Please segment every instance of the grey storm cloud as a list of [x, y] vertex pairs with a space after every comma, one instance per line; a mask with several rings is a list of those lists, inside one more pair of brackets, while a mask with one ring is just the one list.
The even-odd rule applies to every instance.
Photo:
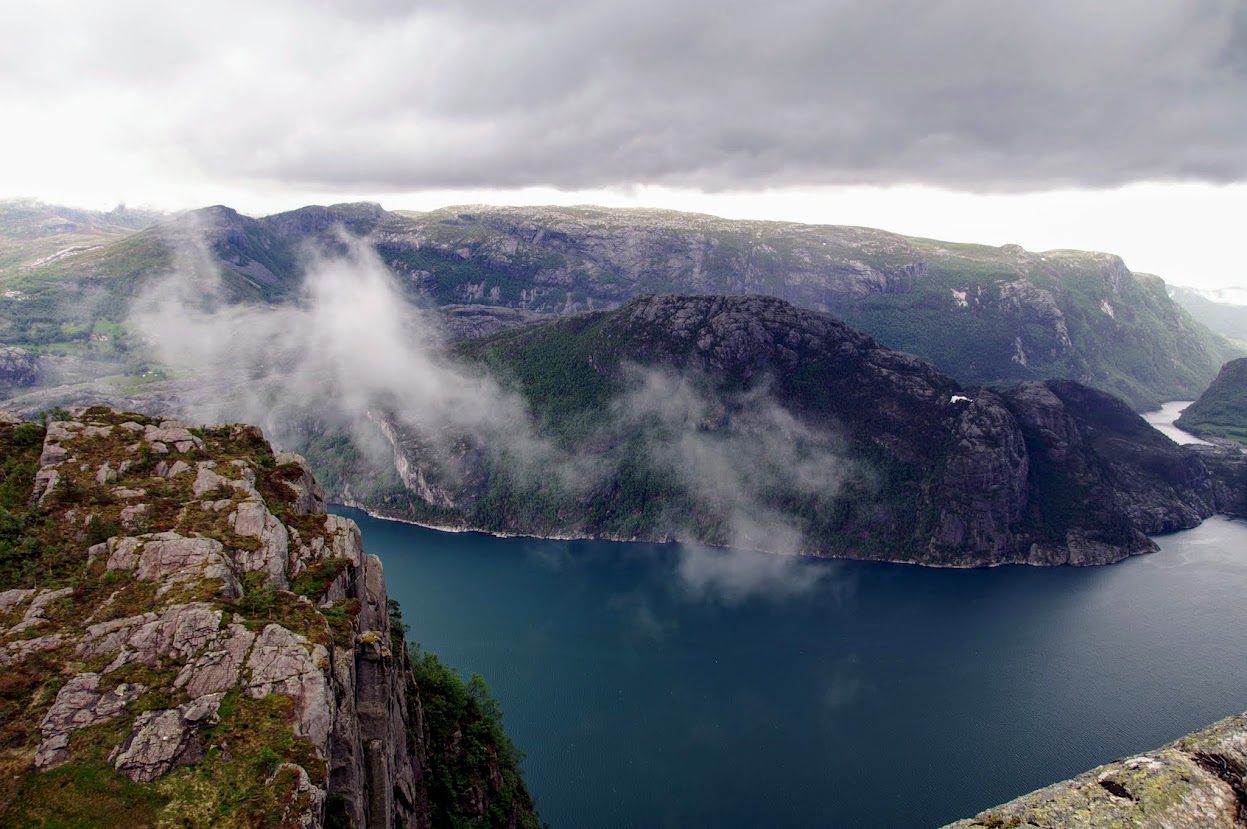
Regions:
[[320, 3], [18, 4], [0, 14], [8, 32], [21, 32], [0, 57], [2, 95], [107, 94], [143, 107], [126, 140], [227, 179], [370, 191], [544, 185], [570, 189], [657, 183], [713, 190], [795, 185], [924, 183], [964, 189], [1010, 191], [1184, 179], [1223, 182], [1247, 180], [1247, 9], [1237, 0], [775, 0], [611, 0], [441, 0]]

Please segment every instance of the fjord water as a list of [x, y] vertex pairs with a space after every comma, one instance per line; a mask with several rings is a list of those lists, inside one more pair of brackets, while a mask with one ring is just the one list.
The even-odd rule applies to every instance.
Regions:
[[357, 510], [337, 509], [361, 523], [365, 548], [384, 560], [389, 588], [420, 642], [455, 666], [485, 675], [505, 712], [507, 729], [527, 757], [523, 767], [544, 819], [555, 829], [649, 827], [890, 829], [935, 827], [1115, 758], [1152, 748], [1247, 707], [1247, 522], [1215, 517], [1194, 530], [1159, 538], [1161, 552], [1107, 567], [942, 570], [900, 565], [801, 559], [663, 545], [495, 538], [476, 534], [449, 534], [370, 518]]
[[1170, 401], [1162, 404], [1160, 409], [1142, 414], [1145, 420], [1156, 429], [1178, 444], [1199, 444], [1208, 445], [1208, 442], [1180, 429], [1175, 425], [1175, 421], [1189, 405], [1195, 401]]

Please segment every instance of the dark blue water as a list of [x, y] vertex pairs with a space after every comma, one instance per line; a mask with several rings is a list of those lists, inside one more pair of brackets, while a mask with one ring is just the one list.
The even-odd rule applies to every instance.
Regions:
[[898, 565], [820, 561], [653, 545], [544, 541], [443, 533], [371, 519], [356, 510], [340, 509], [361, 524], [366, 549], [384, 559], [391, 597], [400, 600], [413, 637], [460, 669], [484, 674], [506, 712], [506, 728], [527, 756], [524, 770], [544, 819], [555, 829], [630, 827], [815, 827], [883, 829], [935, 827], [1118, 757], [1152, 748], [1247, 706], [1247, 523], [1214, 518], [1198, 529], [1158, 539], [1163, 552], [1102, 568], [937, 570]]

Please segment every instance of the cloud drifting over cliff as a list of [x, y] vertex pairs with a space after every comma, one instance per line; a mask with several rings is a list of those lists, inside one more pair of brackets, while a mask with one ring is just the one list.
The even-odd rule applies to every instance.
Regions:
[[665, 513], [646, 517], [645, 531], [677, 540], [706, 539], [742, 550], [680, 546], [673, 567], [674, 582], [692, 598], [734, 604], [760, 596], [783, 600], [808, 594], [831, 573], [788, 555], [759, 555], [748, 550], [794, 553], [810, 548], [800, 521], [776, 506], [776, 498], [829, 498], [855, 470], [841, 455], [837, 436], [802, 425], [760, 388], [725, 397], [705, 393], [688, 378], [655, 369], [627, 367], [624, 389], [595, 430], [569, 448], [541, 432], [523, 399], [475, 367], [454, 361], [440, 347], [436, 314], [412, 306], [372, 249], [341, 235], [331, 251], [311, 249], [299, 299], [278, 306], [227, 303], [216, 261], [203, 235], [211, 230], [190, 216], [174, 227], [175, 268], [135, 301], [129, 321], [163, 362], [196, 379], [182, 385], [184, 415], [200, 422], [258, 422], [280, 447], [301, 449], [311, 440], [349, 435], [366, 474], [399, 470], [409, 489], [436, 506], [471, 509], [489, 476], [504, 468], [514, 490], [508, 510], [523, 509], [526, 499], [563, 504], [571, 533], [583, 504], [620, 485], [616, 465], [625, 462], [662, 486]]
[[689, 0], [544, 0], [521, 4], [484, 0], [352, 3], [168, 4], [123, 0], [117, 3], [9, 4], [0, 9], [0, 28], [17, 33], [0, 56], [0, 104], [31, 140], [22, 162], [49, 148], [61, 165], [74, 163], [67, 147], [103, 148], [136, 169], [193, 170], [219, 180], [371, 193], [437, 188], [552, 186], [577, 189], [650, 183], [714, 190], [794, 185], [923, 183], [972, 190], [1018, 190], [1178, 179], [1224, 182], [1247, 180], [1247, 6], [1220, 0], [1054, 0], [1042, 4], [1017, 0], [779, 0], [772, 2]]
[[312, 433], [349, 433], [374, 462], [391, 464], [390, 449], [370, 425], [369, 415], [392, 416], [397, 422], [418, 428], [436, 450], [443, 451], [464, 432], [485, 443], [505, 443], [517, 465], [534, 459], [541, 451], [522, 402], [482, 374], [471, 372], [441, 358], [434, 347], [438, 334], [435, 318], [408, 303], [372, 250], [343, 236], [345, 254], [310, 251], [300, 299], [281, 306], [223, 303], [215, 264], [202, 239], [192, 232], [176, 240], [176, 268], [135, 301], [129, 322], [148, 340], [161, 360], [204, 381], [186, 390], [187, 415], [206, 422], [239, 420], [259, 423], [280, 443], [297, 442]]

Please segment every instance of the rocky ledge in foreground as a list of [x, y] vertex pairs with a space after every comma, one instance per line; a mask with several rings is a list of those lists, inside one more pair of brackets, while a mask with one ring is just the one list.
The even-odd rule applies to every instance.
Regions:
[[455, 706], [445, 704], [450, 673], [426, 656], [416, 661], [417, 675], [434, 678], [436, 689], [417, 682], [378, 558], [363, 553], [356, 524], [325, 512], [324, 493], [299, 455], [274, 454], [258, 430], [249, 426], [188, 427], [98, 408], [46, 425], [0, 425], [0, 825], [423, 827], [455, 818], [467, 826], [536, 826], [531, 801], [516, 773], [514, 749], [480, 713], [484, 700], [453, 692]]
[[1225, 719], [1160, 749], [1098, 767], [1073, 779], [1050, 786], [951, 825], [944, 829], [1237, 829], [1247, 825], [1247, 713]]

